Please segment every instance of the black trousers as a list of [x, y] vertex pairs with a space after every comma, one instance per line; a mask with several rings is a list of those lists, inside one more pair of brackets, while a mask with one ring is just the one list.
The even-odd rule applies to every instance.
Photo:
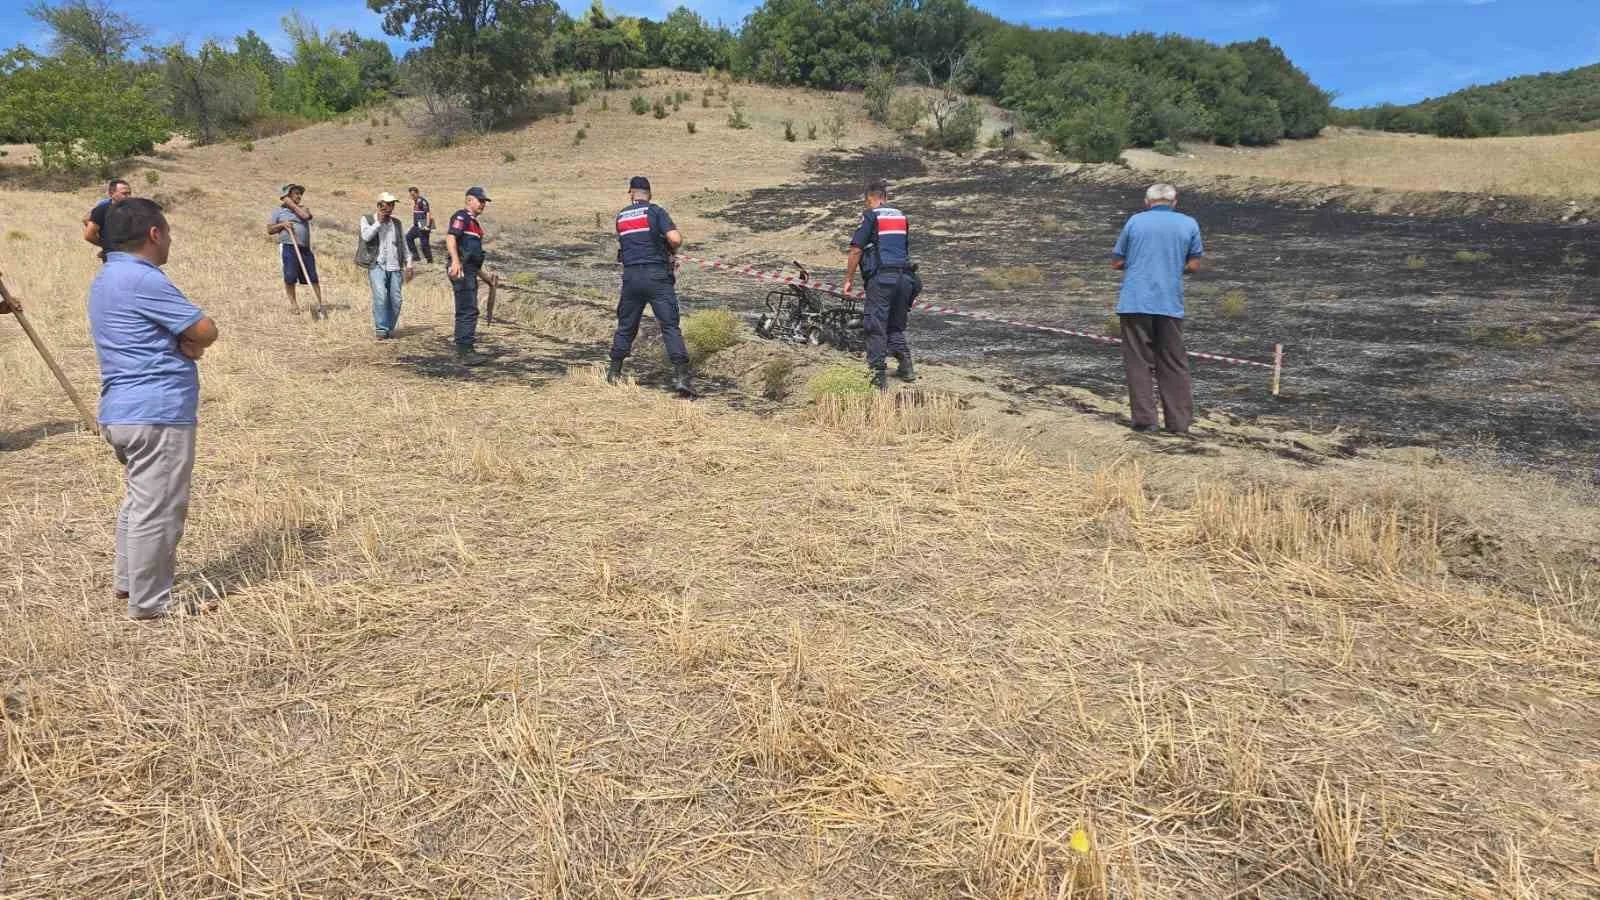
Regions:
[[463, 260], [461, 277], [452, 281], [455, 305], [454, 342], [459, 349], [470, 350], [474, 346], [477, 323], [479, 317], [478, 296], [479, 273], [483, 260], [472, 261]]
[[628, 357], [640, 326], [644, 308], [648, 305], [658, 323], [667, 355], [674, 364], [686, 364], [689, 359], [680, 326], [680, 314], [673, 275], [664, 265], [625, 266], [617, 315], [618, 322], [609, 357], [616, 362]]
[[1187, 431], [1193, 420], [1192, 386], [1184, 340], [1182, 319], [1159, 315], [1130, 314], [1120, 316], [1123, 357], [1130, 398], [1132, 422], [1135, 426], [1156, 426], [1158, 397], [1166, 430], [1177, 432]]
[[406, 234], [407, 245], [413, 260], [419, 255], [418, 242], [420, 238], [420, 254], [427, 262], [432, 263], [430, 240], [431, 231], [415, 223]]
[[896, 355], [909, 354], [910, 350], [905, 334], [909, 311], [916, 294], [920, 292], [920, 283], [911, 272], [884, 272], [875, 274], [865, 285], [866, 298], [863, 309], [864, 325], [867, 336], [867, 361], [869, 369], [885, 369], [888, 352]]

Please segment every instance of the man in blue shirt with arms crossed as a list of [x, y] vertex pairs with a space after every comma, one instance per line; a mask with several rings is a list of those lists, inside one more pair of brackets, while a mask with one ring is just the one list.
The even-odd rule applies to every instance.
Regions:
[[1157, 431], [1156, 393], [1160, 400], [1166, 431], [1185, 435], [1193, 420], [1192, 388], [1183, 338], [1184, 304], [1183, 274], [1199, 272], [1204, 252], [1199, 225], [1192, 217], [1175, 212], [1177, 192], [1173, 185], [1156, 184], [1146, 192], [1146, 210], [1129, 218], [1113, 251], [1112, 268], [1125, 272], [1117, 310], [1120, 322], [1124, 365], [1129, 389], [1133, 429], [1138, 432]]
[[99, 362], [102, 384], [99, 417], [102, 431], [126, 470], [126, 494], [117, 519], [114, 588], [117, 598], [127, 600], [129, 616], [137, 620], [161, 619], [170, 611], [177, 547], [184, 530], [194, 461], [199, 384], [196, 362], [218, 337], [218, 327], [169, 280], [160, 267], [168, 261], [173, 239], [159, 204], [134, 197], [114, 206], [106, 216], [107, 240], [113, 248], [90, 289], [89, 320]]

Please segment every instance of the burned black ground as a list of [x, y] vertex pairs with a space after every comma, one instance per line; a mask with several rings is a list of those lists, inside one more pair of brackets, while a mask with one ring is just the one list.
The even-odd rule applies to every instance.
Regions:
[[[1338, 429], [1359, 440], [1384, 444], [1427, 444], [1452, 453], [1489, 451], [1506, 461], [1587, 474], [1600, 448], [1600, 304], [1593, 287], [1600, 272], [1600, 245], [1591, 229], [1576, 226], [1371, 215], [1332, 207], [1302, 208], [1186, 194], [1179, 205], [1202, 223], [1212, 270], [1189, 281], [1190, 349], [1268, 361], [1274, 342], [1286, 345], [1284, 395], [1272, 398], [1265, 370], [1196, 361], [1196, 393], [1202, 407], [1246, 418], [1326, 431]], [[1139, 193], [1080, 181], [1052, 166], [977, 161], [927, 164], [896, 151], [823, 156], [812, 161], [809, 180], [755, 192], [723, 213], [727, 221], [756, 232], [798, 230], [838, 234], [840, 250], [859, 213], [860, 186], [867, 177], [886, 174], [895, 184], [895, 202], [910, 213], [928, 301], [1100, 333], [1109, 326], [1119, 279], [1106, 263], [1121, 224], [1143, 199]], [[924, 359], [962, 364], [1001, 362], [1024, 382], [1073, 384], [1114, 396], [1123, 388], [1116, 348], [1042, 332], [926, 314], [913, 318], [913, 339]], [[752, 282], [747, 293], [752, 311], [765, 291]], [[1222, 315], [1224, 297], [1244, 314]], [[776, 266], [785, 260], [744, 258]]]

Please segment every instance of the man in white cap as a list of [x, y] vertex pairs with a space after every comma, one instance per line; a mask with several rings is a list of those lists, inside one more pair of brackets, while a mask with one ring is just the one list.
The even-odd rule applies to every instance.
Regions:
[[384, 192], [377, 197], [376, 214], [363, 216], [359, 228], [360, 239], [356, 251], [356, 265], [367, 268], [372, 292], [372, 314], [377, 340], [385, 340], [391, 337], [397, 324], [402, 304], [402, 286], [412, 278], [414, 260], [405, 241], [401, 223], [393, 214], [398, 199], [390, 192]]

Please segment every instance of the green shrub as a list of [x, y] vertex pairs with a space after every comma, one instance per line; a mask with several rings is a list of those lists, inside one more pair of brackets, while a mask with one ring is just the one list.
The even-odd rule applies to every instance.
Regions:
[[789, 393], [788, 380], [795, 367], [793, 360], [787, 357], [777, 357], [767, 361], [761, 368], [759, 378], [762, 388], [762, 396], [769, 400], [778, 401], [785, 399]]
[[793, 127], [793, 122], [790, 120], [784, 120], [784, 137], [787, 142], [796, 142], [797, 136]]
[[513, 284], [524, 287], [530, 287], [535, 285], [539, 282], [538, 274], [531, 272], [518, 272], [510, 276], [509, 281]]
[[1122, 150], [1128, 145], [1128, 121], [1126, 113], [1108, 104], [1088, 106], [1073, 115], [1059, 121], [1050, 135], [1050, 141], [1058, 150], [1082, 162], [1115, 162], [1120, 159]]
[[651, 111], [652, 105], [650, 101], [641, 95], [634, 95], [630, 100], [630, 111], [636, 115], [643, 115]]
[[504, 150], [502, 153], [502, 158], [503, 162], [509, 164], [517, 161], [517, 157], [511, 150]]
[[656, 119], [663, 119], [667, 117], [668, 113], [666, 108], [662, 101], [658, 99], [653, 105], [653, 114]]
[[1163, 156], [1176, 157], [1183, 151], [1181, 147], [1175, 140], [1164, 138], [1157, 141], [1152, 145], [1152, 149]]
[[963, 102], [943, 121], [942, 126], [927, 131], [926, 142], [930, 148], [947, 150], [959, 153], [969, 152], [976, 147], [982, 120], [982, 109], [976, 101], [968, 100]]
[[9, 241], [20, 242], [30, 240], [30, 235], [24, 231], [13, 229], [6, 232], [6, 239]]
[[833, 147], [837, 149], [842, 147], [844, 138], [848, 132], [847, 120], [842, 112], [836, 111], [828, 119], [824, 120], [823, 127], [824, 131], [829, 137]]
[[145, 172], [145, 179], [147, 184], [153, 186], [160, 183], [160, 174], [154, 170]]
[[575, 134], [574, 139], [574, 146], [580, 145], [587, 138], [587, 132], [585, 128], [579, 128]]
[[1425, 257], [1420, 255], [1408, 255], [1405, 260], [1405, 267], [1409, 270], [1420, 270], [1426, 267], [1427, 263]]
[[1491, 258], [1491, 254], [1486, 251], [1461, 250], [1456, 252], [1454, 256], [1455, 261], [1461, 263], [1478, 263], [1486, 261]]
[[686, 122], [687, 133], [691, 134], [695, 134], [697, 130], [696, 123], [692, 120]]
[[738, 343], [740, 339], [741, 321], [731, 309], [721, 307], [694, 312], [684, 317], [682, 323], [682, 333], [692, 361], [697, 363]]
[[1244, 318], [1247, 313], [1247, 297], [1242, 290], [1232, 290], [1225, 294], [1218, 303], [1218, 313], [1225, 318], [1235, 320]]
[[709, 94], [701, 97], [703, 108], [710, 108], [711, 104]]
[[1576, 268], [1581, 267], [1587, 264], [1588, 258], [1579, 252], [1573, 251], [1568, 251], [1563, 258], [1563, 263], [1568, 266]]
[[879, 69], [868, 78], [863, 92], [864, 110], [871, 121], [881, 124], [887, 124], [891, 122], [897, 84], [897, 74], [891, 69]]
[[364, 139], [364, 143], [369, 146], [372, 146], [374, 143], [372, 136], [368, 136]]
[[829, 397], [872, 397], [874, 392], [864, 368], [856, 365], [839, 364], [823, 370], [809, 380], [805, 389], [810, 398], [814, 401]]
[[807, 134], [807, 140], [812, 141], [816, 140], [817, 134], [817, 126], [813, 123], [808, 122], [806, 126]]
[[370, 118], [370, 126], [374, 128], [379, 127], [379, 119], [375, 116]]
[[252, 153], [256, 147], [251, 141], [247, 141], [242, 144], [240, 148], [243, 152]]
[[747, 129], [751, 127], [750, 124], [744, 117], [741, 109], [735, 108], [733, 112], [728, 118], [728, 127], [737, 130]]
[[609, 111], [609, 102], [607, 97], [603, 96], [601, 100], [601, 104], [600, 107], [601, 111]]
[[1115, 313], [1111, 313], [1104, 318], [1103, 327], [1105, 335], [1111, 337], [1121, 337], [1121, 317]]
[[894, 99], [885, 121], [892, 130], [903, 133], [914, 131], [926, 112], [926, 106], [920, 97], [913, 95], [905, 95]]

